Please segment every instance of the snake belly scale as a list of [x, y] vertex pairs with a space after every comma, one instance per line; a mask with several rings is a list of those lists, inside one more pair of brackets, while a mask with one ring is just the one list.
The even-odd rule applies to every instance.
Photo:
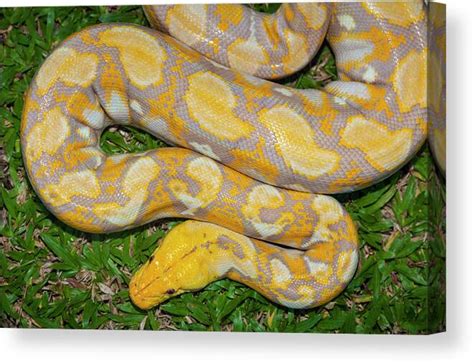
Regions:
[[[37, 73], [26, 96], [21, 132], [22, 147], [27, 173], [36, 192], [53, 215], [73, 227], [86, 232], [101, 233], [126, 230], [160, 218], [179, 217], [191, 219], [171, 229], [147, 263], [136, 272], [130, 283], [130, 297], [139, 308], [150, 308], [182, 292], [198, 290], [216, 279], [227, 277], [245, 283], [273, 301], [291, 308], [310, 308], [328, 302], [344, 290], [358, 267], [358, 240], [356, 227], [345, 209], [330, 194], [360, 189], [386, 178], [408, 161], [425, 141], [427, 132], [426, 89], [426, 10], [422, 0], [402, 3], [311, 3], [282, 5], [275, 15], [263, 15], [241, 5], [185, 5], [144, 7], [154, 30], [129, 24], [104, 24], [87, 28], [69, 37], [53, 51]], [[264, 79], [280, 78], [301, 69], [315, 54], [325, 36], [336, 57], [339, 80], [330, 83], [321, 90], [296, 90]], [[105, 155], [98, 146], [102, 130], [113, 124], [130, 125], [146, 130], [172, 146], [137, 154]]]

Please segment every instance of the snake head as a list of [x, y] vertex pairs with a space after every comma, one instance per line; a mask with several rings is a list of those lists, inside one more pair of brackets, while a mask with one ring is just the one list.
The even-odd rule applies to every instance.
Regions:
[[211, 267], [209, 259], [209, 243], [203, 247], [203, 241], [193, 227], [196, 222], [188, 221], [173, 228], [148, 260], [132, 277], [129, 288], [130, 297], [135, 305], [142, 309], [149, 309], [173, 297], [185, 292], [195, 291], [203, 288], [211, 282], [216, 280], [220, 277]]

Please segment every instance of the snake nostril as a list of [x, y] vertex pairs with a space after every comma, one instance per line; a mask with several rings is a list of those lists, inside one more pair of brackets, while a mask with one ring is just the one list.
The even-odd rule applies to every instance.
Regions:
[[175, 293], [176, 291], [173, 289], [168, 289], [166, 292], [166, 294], [170, 295]]

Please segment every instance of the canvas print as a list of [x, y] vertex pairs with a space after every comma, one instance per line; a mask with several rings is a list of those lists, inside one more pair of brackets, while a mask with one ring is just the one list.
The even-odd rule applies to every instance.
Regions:
[[271, 4], [202, 4], [129, 6], [0, 8], [0, 131], [1, 149], [0, 326], [14, 328], [121, 329], [318, 333], [425, 334], [445, 331], [445, 132], [445, 5], [416, 0], [401, 2], [319, 2]]

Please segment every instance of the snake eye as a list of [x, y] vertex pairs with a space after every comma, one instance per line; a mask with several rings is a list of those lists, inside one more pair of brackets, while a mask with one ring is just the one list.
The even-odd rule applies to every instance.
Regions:
[[166, 294], [171, 295], [175, 293], [176, 291], [173, 289], [168, 289], [166, 292]]

